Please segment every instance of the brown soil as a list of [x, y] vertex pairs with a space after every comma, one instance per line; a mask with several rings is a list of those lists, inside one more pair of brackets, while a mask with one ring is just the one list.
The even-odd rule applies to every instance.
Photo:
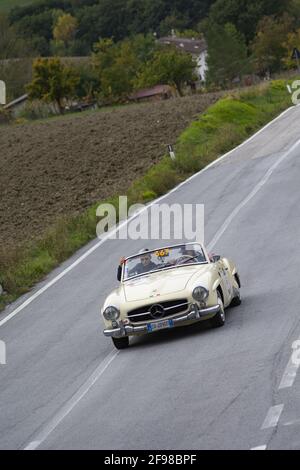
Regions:
[[22, 125], [0, 126], [0, 243], [3, 247], [40, 234], [47, 228], [61, 215], [71, 215], [82, 211], [96, 202], [116, 194], [124, 194], [132, 181], [143, 174], [166, 153], [166, 145], [175, 142], [179, 135], [195, 117], [219, 98], [220, 94], [208, 94], [168, 100], [168, 101], [126, 106], [82, 115], [70, 116]]

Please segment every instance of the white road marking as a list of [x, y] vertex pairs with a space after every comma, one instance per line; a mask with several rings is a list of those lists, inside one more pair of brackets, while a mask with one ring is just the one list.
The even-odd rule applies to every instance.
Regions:
[[280, 404], [282, 405], [278, 405], [271, 407], [261, 428], [262, 430], [272, 428], [277, 426], [281, 415], [284, 408], [284, 404]]
[[292, 387], [296, 378], [298, 370], [299, 370], [300, 364], [296, 363], [293, 358], [294, 356], [294, 352], [291, 356], [283, 375], [282, 379], [279, 386], [279, 390], [287, 388]]
[[263, 451], [267, 449], [267, 445], [261, 445], [263, 446], [259, 446], [251, 449], [253, 451]]
[[299, 426], [300, 424], [300, 419], [295, 420], [284, 423], [281, 424], [284, 426]]
[[216, 244], [234, 219], [245, 205], [254, 197], [267, 182], [277, 167], [298, 147], [300, 143], [300, 138], [296, 143], [277, 160], [266, 173], [263, 177], [257, 184], [246, 198], [236, 207], [225, 221], [220, 229], [216, 234], [213, 239], [208, 246], [208, 250], [211, 250]]
[[27, 451], [31, 450], [35, 450], [40, 446], [41, 442], [39, 441], [33, 441], [23, 450], [27, 450]]
[[[0, 322], [0, 327], [4, 325], [22, 311], [45, 292], [82, 262], [118, 231], [137, 216], [133, 216], [133, 217], [125, 221], [109, 233], [98, 242], [58, 275], [31, 296], [23, 303], [12, 312], [3, 318]], [[286, 114], [295, 108], [295, 106], [287, 109], [276, 118], [265, 126], [252, 136], [238, 146], [217, 159], [200, 171], [181, 183], [166, 194], [149, 204], [140, 214], [145, 210], [147, 210], [153, 205], [158, 203], [201, 174], [217, 164], [237, 150], [250, 142], [263, 132], [269, 127]], [[230, 220], [227, 219], [226, 227], [223, 226], [220, 231], [221, 234], [216, 238], [215, 244], [237, 213], [230, 215]], [[243, 201], [243, 205], [238, 206], [239, 208], [238, 212], [248, 201]]]
[[94, 372], [88, 379], [73, 396], [56, 414], [52, 419], [40, 433], [36, 436], [34, 440], [27, 445], [24, 450], [36, 450], [69, 414], [79, 402], [84, 397], [103, 374], [119, 353], [119, 351], [113, 351], [107, 355]]

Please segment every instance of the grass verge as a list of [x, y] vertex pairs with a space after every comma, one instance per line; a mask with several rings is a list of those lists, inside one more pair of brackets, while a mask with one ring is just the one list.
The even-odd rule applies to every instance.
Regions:
[[[165, 193], [194, 173], [200, 170], [224, 153], [238, 145], [285, 109], [291, 105], [291, 99], [286, 90], [286, 82], [282, 80], [276, 80], [245, 91], [233, 93], [218, 101], [196, 120], [182, 133], [177, 142], [176, 149], [176, 161], [172, 161], [168, 156], [163, 157], [161, 161], [155, 165], [140, 179], [133, 184], [127, 193], [129, 204], [149, 202]], [[95, 230], [97, 222], [96, 213], [96, 205], [82, 214], [71, 218], [61, 218], [41, 239], [22, 245], [10, 251], [0, 248], [0, 282], [5, 290], [5, 295], [0, 296], [0, 310], [19, 296], [25, 293], [48, 273], [78, 249], [95, 237]], [[118, 196], [108, 201], [101, 201], [111, 203], [117, 208]]]

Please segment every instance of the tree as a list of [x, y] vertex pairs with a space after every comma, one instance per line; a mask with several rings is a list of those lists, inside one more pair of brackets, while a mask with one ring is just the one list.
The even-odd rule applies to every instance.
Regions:
[[293, 17], [293, 23], [296, 29], [298, 29], [300, 26], [300, 0], [290, 0], [288, 1], [287, 12], [292, 19]]
[[14, 27], [11, 27], [7, 18], [5, 15], [0, 15], [0, 59], [21, 58], [19, 57], [30, 56], [34, 53], [32, 49], [23, 39], [18, 36], [17, 32]]
[[235, 78], [241, 76], [249, 71], [249, 61], [247, 57], [247, 47], [243, 35], [237, 31], [236, 27], [230, 23], [226, 24], [224, 27], [216, 24], [211, 23], [207, 31], [208, 51], [207, 63], [208, 67], [207, 78], [207, 82], [224, 86]]
[[99, 77], [96, 71], [92, 68], [90, 64], [84, 63], [77, 68], [79, 77], [79, 81], [76, 87], [76, 95], [80, 98], [92, 100], [96, 97], [99, 92], [100, 86]]
[[64, 14], [59, 16], [53, 30], [53, 36], [56, 41], [62, 41], [66, 48], [70, 42], [74, 39], [78, 26], [78, 22], [76, 18], [69, 14]]
[[211, 8], [209, 17], [212, 22], [223, 26], [228, 23], [232, 23], [245, 37], [248, 44], [254, 38], [257, 26], [262, 17], [274, 15], [279, 16], [286, 11], [288, 0], [216, 0]]
[[74, 96], [76, 87], [79, 82], [79, 78], [76, 72], [72, 69], [63, 65], [61, 61], [57, 58], [44, 59], [40, 58], [33, 63], [33, 79], [27, 88], [30, 99], [39, 99], [49, 103], [54, 102], [57, 104], [60, 113], [64, 112], [63, 100], [67, 98], [71, 98]]
[[286, 40], [282, 45], [285, 50], [285, 54], [282, 60], [282, 62], [285, 66], [286, 68], [290, 69], [294, 69], [297, 64], [296, 60], [292, 58], [292, 53], [294, 49], [295, 48], [300, 49], [300, 29], [297, 30], [288, 34]]
[[[0, 14], [0, 79], [6, 82], [7, 96], [7, 100], [9, 101], [18, 97], [24, 94], [24, 88], [31, 78], [31, 56], [35, 55], [35, 51], [32, 48], [32, 44], [28, 44], [24, 39], [19, 37], [15, 27], [10, 26], [9, 22], [6, 16]], [[8, 59], [14, 59], [17, 58], [21, 60], [6, 60]], [[23, 57], [27, 57], [27, 59], [23, 59]]]
[[181, 97], [183, 93], [182, 90], [184, 83], [195, 79], [195, 71], [196, 63], [191, 55], [180, 51], [172, 47], [166, 47], [155, 52], [152, 60], [145, 64], [138, 76], [135, 82], [135, 89], [154, 86], [158, 84], [168, 84], [172, 86], [175, 86]]
[[[77, 19], [78, 23], [77, 39], [84, 43], [84, 49], [92, 50], [92, 46], [100, 38], [112, 38], [117, 42], [133, 35], [150, 33], [165, 34], [171, 29], [194, 29], [201, 19], [207, 16], [210, 7], [215, 0], [78, 0], [40, 0], [31, 5], [14, 8], [10, 13], [10, 20], [12, 24], [17, 25], [21, 35], [28, 39], [35, 37], [36, 44], [40, 43], [41, 53], [46, 54], [50, 51], [49, 44], [53, 37], [53, 27], [56, 23], [54, 11], [63, 10], [64, 14], [68, 14]], [[47, 42], [47, 48], [42, 40]]]
[[53, 16], [51, 10], [47, 10], [37, 14], [30, 16], [25, 16], [19, 21], [13, 24], [16, 28], [20, 37], [25, 39], [28, 43], [34, 42], [35, 45], [42, 47], [37, 52], [42, 55], [48, 55], [50, 51], [49, 48], [49, 43], [52, 38], [53, 22]]
[[177, 29], [175, 32], [177, 37], [187, 38], [194, 39], [203, 39], [204, 37], [203, 33], [200, 32], [196, 30], [189, 29], [185, 29], [185, 30], [178, 31]]
[[155, 41], [152, 35], [144, 36], [140, 34], [130, 39], [127, 39], [118, 43], [114, 43], [111, 39], [104, 39], [95, 44], [93, 58], [93, 64], [98, 73], [100, 84], [101, 94], [105, 97], [113, 100], [125, 98], [133, 89], [134, 82], [138, 74], [145, 63], [152, 58], [156, 45]]
[[160, 24], [159, 28], [159, 32], [161, 36], [167, 36], [171, 34], [172, 30], [176, 30], [176, 35], [178, 31], [178, 30], [182, 30], [186, 28], [186, 26], [188, 23], [188, 17], [177, 13], [173, 13], [172, 15], [166, 17]]
[[277, 19], [272, 16], [265, 17], [259, 22], [256, 35], [251, 46], [254, 55], [256, 71], [260, 73], [263, 73], [267, 71], [271, 72], [275, 72], [281, 69], [282, 60], [285, 55], [285, 48], [284, 44], [286, 41], [288, 34], [291, 29], [292, 20], [287, 14], [282, 17]]

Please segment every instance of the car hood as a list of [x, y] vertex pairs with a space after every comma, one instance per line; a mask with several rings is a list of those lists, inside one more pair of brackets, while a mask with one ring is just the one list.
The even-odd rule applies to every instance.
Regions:
[[163, 272], [149, 274], [123, 283], [123, 290], [125, 299], [129, 302], [140, 301], [153, 298], [162, 297], [173, 293], [175, 294], [185, 290], [190, 280], [196, 275], [207, 273], [208, 265], [194, 266], [184, 267], [167, 270]]

